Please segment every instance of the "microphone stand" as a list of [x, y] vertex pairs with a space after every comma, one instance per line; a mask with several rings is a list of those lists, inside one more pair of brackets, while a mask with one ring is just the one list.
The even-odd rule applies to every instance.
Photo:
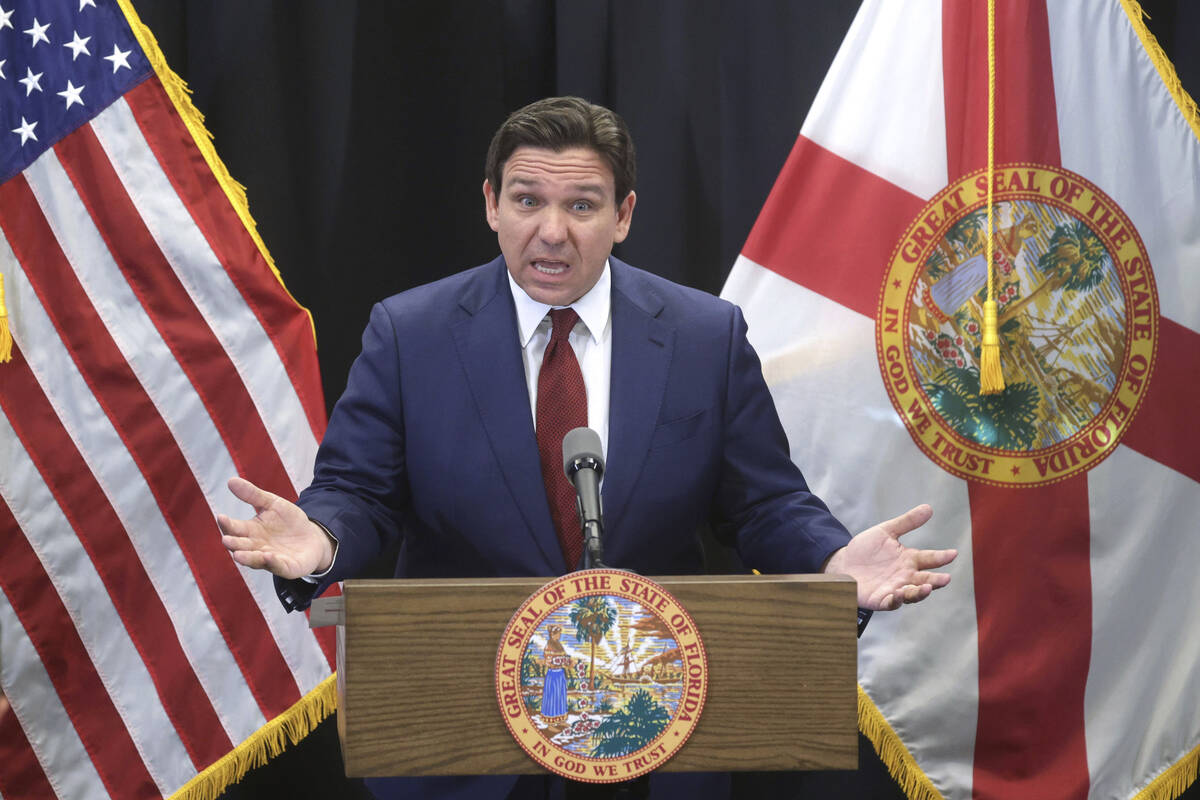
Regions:
[[607, 566], [603, 561], [602, 540], [602, 530], [601, 523], [597, 520], [583, 522], [581, 531], [584, 543], [583, 560], [583, 569], [603, 568]]
[[[604, 469], [598, 436], [592, 431], [585, 429], [587, 436], [582, 436], [581, 429], [575, 429], [564, 440], [564, 470], [577, 492], [577, 506], [584, 546], [582, 569], [605, 568], [602, 543], [603, 531], [603, 513], [600, 501], [599, 482]], [[649, 775], [643, 775], [636, 779], [619, 783], [595, 784], [566, 779], [564, 783], [564, 800], [640, 800], [649, 796]]]

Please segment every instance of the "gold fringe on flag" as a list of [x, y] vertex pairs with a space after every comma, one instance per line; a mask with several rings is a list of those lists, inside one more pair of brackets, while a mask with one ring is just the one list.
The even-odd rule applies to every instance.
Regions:
[[232, 178], [226, 166], [218, 155], [212, 142], [212, 134], [204, 127], [204, 115], [190, 102], [191, 91], [186, 82], [170, 69], [151, 31], [141, 22], [132, 5], [132, 0], [117, 0], [134, 35], [205, 160], [267, 264], [285, 292], [308, 316], [315, 343], [316, 339], [315, 325], [310, 311], [298, 303], [288, 290], [274, 261], [258, 233], [256, 224], [249, 211], [245, 187]]
[[1145, 788], [1134, 796], [1133, 800], [1173, 800], [1183, 794], [1197, 778], [1200, 767], [1200, 744], [1188, 754], [1157, 777]]
[[1153, 35], [1146, 26], [1143, 18], [1150, 17], [1136, 0], [1120, 0], [1130, 22], [1142, 45], [1159, 75], [1197, 139], [1200, 139], [1200, 109], [1195, 101], [1183, 87], [1174, 67]]
[[5, 304], [4, 283], [4, 276], [0, 273], [0, 363], [6, 363], [11, 361], [12, 342], [13, 343], [9, 322], [7, 309]]
[[858, 685], [858, 722], [860, 730], [870, 741], [889, 773], [910, 800], [943, 800], [943, 796], [919, 767], [911, 754], [862, 687]]
[[[1183, 87], [1174, 67], [1143, 20], [1149, 17], [1137, 0], [1121, 0], [1122, 6], [1136, 34], [1160, 77], [1195, 136], [1200, 140], [1200, 109], [1195, 101]], [[1135, 796], [1133, 800], [1173, 800], [1183, 794], [1200, 776], [1200, 744], [1186, 755], [1163, 772]]]
[[[858, 685], [858, 724], [861, 731], [870, 741], [889, 773], [910, 800], [945, 800], [916, 763], [912, 756], [865, 691]], [[1200, 774], [1200, 744], [1184, 757], [1167, 769], [1134, 796], [1131, 800], [1175, 800], [1190, 788]]]
[[995, 96], [996, 69], [995, 58], [995, 0], [988, 0], [987, 15], [988, 87], [987, 162], [987, 215], [988, 219], [986, 245], [987, 251], [987, 299], [984, 304], [984, 314], [980, 364], [980, 394], [997, 394], [1004, 391], [1005, 385], [1000, 359], [997, 312], [994, 290], [994, 257], [995, 237], [993, 216], [994, 206]]
[[287, 710], [277, 716], [241, 743], [225, 756], [208, 767], [171, 795], [170, 800], [215, 800], [231, 785], [241, 780], [251, 769], [265, 765], [269, 759], [280, 754], [287, 747], [300, 741], [335, 710], [337, 702], [336, 677], [334, 673]]

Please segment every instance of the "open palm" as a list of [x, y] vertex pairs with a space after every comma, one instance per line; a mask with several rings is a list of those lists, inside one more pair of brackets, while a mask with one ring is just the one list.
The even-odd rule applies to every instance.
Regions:
[[958, 555], [956, 550], [920, 550], [906, 547], [899, 541], [900, 537], [924, 524], [933, 515], [929, 505], [921, 505], [897, 517], [878, 524], [852, 538], [848, 545], [835, 553], [826, 565], [825, 572], [843, 574], [854, 578], [858, 585], [857, 603], [860, 607], [873, 610], [893, 610], [905, 603], [914, 603], [928, 597], [931, 592], [948, 584], [951, 577], [945, 573], [931, 571], [950, 563]]
[[237, 563], [253, 568], [266, 570], [285, 579], [294, 579], [327, 569], [332, 558], [332, 544], [321, 528], [311, 521], [299, 507], [283, 498], [263, 490], [241, 477], [229, 479], [228, 487], [237, 498], [251, 505], [256, 512], [253, 518], [241, 520], [218, 514], [217, 522], [223, 534], [222, 542]]

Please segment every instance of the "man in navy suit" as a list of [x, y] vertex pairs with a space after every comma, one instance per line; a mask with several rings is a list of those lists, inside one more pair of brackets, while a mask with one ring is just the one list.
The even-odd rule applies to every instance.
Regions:
[[[609, 110], [575, 98], [549, 98], [513, 113], [492, 139], [483, 187], [487, 222], [497, 234], [502, 255], [490, 263], [387, 299], [373, 309], [362, 347], [318, 453], [314, 480], [295, 505], [235, 477], [229, 488], [257, 511], [249, 521], [219, 517], [225, 545], [240, 564], [273, 572], [285, 606], [301, 608], [333, 581], [353, 577], [383, 549], [400, 542], [396, 577], [554, 576], [574, 568], [554, 523], [539, 454], [535, 410], [560, 398], [538, 397], [539, 371], [552, 334], [548, 311], [569, 306], [579, 315], [567, 338], [586, 387], [586, 423], [600, 433], [607, 461], [603, 487], [606, 563], [650, 575], [697, 572], [703, 568], [699, 531], [707, 524], [737, 549], [746, 565], [770, 572], [839, 572], [856, 578], [860, 607], [889, 610], [922, 599], [950, 579], [934, 570], [954, 559], [954, 551], [909, 550], [898, 537], [926, 522], [932, 511], [923, 505], [852, 538], [808, 487], [794, 463], [739, 309], [725, 301], [645, 273], [611, 257], [611, 248], [628, 235], [636, 201], [633, 145], [623, 121]], [[420, 791], [470, 792], [506, 796], [514, 778], [490, 778], [486, 784], [424, 783]]]

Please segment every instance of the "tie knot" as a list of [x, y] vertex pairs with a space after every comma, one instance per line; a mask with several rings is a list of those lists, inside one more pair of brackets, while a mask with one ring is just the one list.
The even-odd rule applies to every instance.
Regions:
[[555, 308], [550, 311], [552, 326], [551, 341], [557, 342], [565, 340], [574, 328], [579, 319], [577, 312], [571, 307], [565, 308]]

